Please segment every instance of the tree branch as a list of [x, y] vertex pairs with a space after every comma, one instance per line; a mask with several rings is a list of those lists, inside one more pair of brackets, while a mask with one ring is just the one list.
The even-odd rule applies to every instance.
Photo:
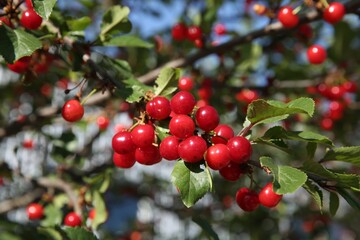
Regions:
[[36, 199], [40, 197], [45, 191], [42, 189], [38, 188], [21, 196], [0, 202], [0, 214], [2, 214], [11, 210], [17, 208], [27, 205], [32, 202]]

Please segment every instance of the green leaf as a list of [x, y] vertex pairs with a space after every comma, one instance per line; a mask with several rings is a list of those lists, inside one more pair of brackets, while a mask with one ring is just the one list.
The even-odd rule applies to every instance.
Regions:
[[324, 136], [310, 131], [288, 131], [283, 128], [284, 127], [278, 126], [274, 126], [276, 127], [273, 127], [268, 130], [267, 131], [262, 138], [265, 139], [284, 139], [300, 141], [318, 143], [320, 143], [328, 145], [333, 146], [333, 144], [331, 140]]
[[49, 237], [49, 239], [56, 240], [64, 240], [64, 239], [61, 233], [53, 228], [49, 227], [38, 227], [38, 229], [39, 233], [40, 233]]
[[113, 168], [107, 168], [106, 170], [94, 176], [89, 177], [85, 176], [83, 178], [84, 182], [88, 183], [91, 187], [91, 188], [100, 192], [100, 193], [104, 193], [108, 188], [110, 184], [112, 176], [113, 170]]
[[135, 47], [148, 48], [152, 48], [153, 46], [154, 45], [150, 43], [143, 40], [136, 36], [132, 35], [123, 35], [125, 36], [120, 36], [112, 38], [104, 42], [103, 43], [104, 46], [108, 46], [125, 47]]
[[92, 203], [94, 207], [95, 211], [95, 216], [93, 220], [92, 221], [91, 225], [93, 229], [97, 229], [99, 225], [105, 222], [108, 216], [108, 214], [104, 200], [102, 196], [99, 191], [94, 191], [92, 195]]
[[339, 199], [338, 195], [334, 192], [330, 192], [329, 207], [329, 209], [331, 216], [335, 216], [339, 206]]
[[306, 147], [307, 151], [307, 155], [309, 156], [307, 156], [309, 160], [313, 160], [314, 158], [317, 147], [317, 143], [311, 142], [309, 142]]
[[161, 127], [157, 125], [156, 124], [155, 130], [156, 134], [161, 141], [168, 136], [170, 136], [169, 129]]
[[178, 78], [179, 80], [180, 75], [180, 71], [179, 69], [169, 68], [163, 68], [155, 82], [156, 86], [154, 91], [156, 96], [165, 96], [169, 95], [177, 90]]
[[152, 90], [152, 88], [142, 83], [135, 79], [131, 78], [124, 81], [124, 85], [125, 83], [126, 85], [125, 89], [122, 89], [122, 96], [127, 99], [126, 100], [127, 102], [132, 103], [141, 101], [145, 95], [146, 92], [150, 90]]
[[41, 42], [37, 38], [30, 34], [20, 29], [16, 29], [14, 30], [8, 27], [4, 23], [0, 27], [0, 55], [2, 55], [6, 62], [11, 63], [25, 56], [29, 56], [36, 50], [42, 47]]
[[65, 227], [64, 230], [68, 236], [71, 240], [97, 240], [97, 239], [93, 233], [83, 228], [79, 227]]
[[100, 38], [103, 42], [106, 38], [107, 40], [107, 35], [110, 35], [115, 34], [121, 32], [129, 32], [131, 29], [131, 24], [128, 19], [128, 16], [131, 10], [127, 7], [123, 7], [118, 5], [115, 5], [108, 9], [103, 16], [102, 22], [101, 25]]
[[215, 240], [219, 240], [219, 236], [218, 235], [207, 220], [201, 217], [197, 216], [196, 216], [192, 218], [193, 222], [194, 222], [200, 226], [202, 230], [206, 233], [209, 238], [210, 239]]
[[209, 180], [208, 175], [205, 170], [200, 168], [200, 164], [193, 164], [185, 163], [182, 159], [175, 164], [175, 165], [171, 175], [171, 180], [172, 182], [178, 190], [181, 196], [182, 201], [186, 207], [191, 207], [209, 191], [211, 185]]
[[70, 31], [83, 31], [92, 23], [92, 19], [89, 17], [87, 16], [79, 18], [70, 20], [69, 20], [66, 22]]
[[346, 147], [334, 148], [327, 151], [321, 162], [330, 161], [340, 161], [350, 163], [356, 166], [360, 167], [360, 146], [352, 146], [350, 147]]
[[282, 166], [276, 165], [274, 161], [269, 157], [262, 156], [260, 159], [261, 166], [269, 169], [273, 175], [273, 181], [274, 191], [279, 194], [285, 194], [294, 192], [305, 183], [307, 179], [307, 175], [303, 172], [295, 168], [288, 166]]
[[309, 180], [307, 180], [305, 184], [302, 186], [313, 198], [317, 204], [320, 210], [322, 210], [323, 206], [323, 193], [321, 189], [311, 181]]
[[250, 122], [255, 125], [262, 123], [271, 123], [276, 122], [280, 120], [286, 119], [290, 114], [301, 113], [305, 113], [312, 117], [315, 107], [314, 101], [309, 98], [300, 98], [290, 102], [286, 104], [282, 102], [276, 101], [266, 101], [262, 99], [256, 100], [249, 104], [247, 111], [247, 117]]
[[44, 215], [46, 216], [41, 222], [41, 226], [46, 227], [52, 227], [56, 225], [60, 225], [62, 224], [63, 216], [61, 209], [57, 207], [52, 204], [48, 204], [44, 209]]
[[45, 20], [47, 20], [50, 16], [57, 1], [58, 0], [32, 0], [35, 11]]
[[360, 179], [358, 175], [350, 174], [345, 174], [335, 173], [327, 169], [319, 163], [311, 160], [306, 160], [301, 168], [301, 169], [309, 175], [309, 178], [311, 178], [315, 181], [325, 181], [332, 186], [342, 187], [345, 188], [349, 188], [360, 189]]
[[347, 201], [350, 206], [359, 211], [360, 211], [360, 201], [355, 197], [347, 191], [345, 189], [341, 188], [337, 188], [338, 193]]

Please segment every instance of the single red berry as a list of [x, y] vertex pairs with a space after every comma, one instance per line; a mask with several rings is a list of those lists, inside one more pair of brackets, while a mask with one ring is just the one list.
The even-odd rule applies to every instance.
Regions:
[[199, 38], [194, 40], [194, 45], [198, 48], [203, 48], [204, 47], [204, 43], [203, 39]]
[[171, 32], [173, 39], [177, 41], [181, 41], [186, 39], [187, 37], [187, 30], [188, 32], [187, 26], [183, 23], [178, 23], [172, 27]]
[[345, 81], [347, 82], [343, 83], [343, 88], [344, 88], [346, 92], [353, 93], [355, 93], [356, 92], [358, 88], [356, 82], [352, 81]]
[[174, 113], [179, 114], [190, 114], [192, 111], [196, 103], [195, 97], [189, 92], [187, 91], [180, 91], [173, 96], [170, 102], [171, 109]]
[[0, 25], [1, 27], [1, 23], [2, 23], [8, 26], [9, 27], [13, 28], [13, 25], [11, 21], [8, 17], [4, 16], [6, 17], [1, 17], [0, 20]]
[[328, 112], [327, 117], [335, 121], [339, 120], [343, 117], [344, 107], [343, 103], [342, 103], [338, 101], [331, 101], [329, 105], [329, 108]]
[[178, 86], [179, 90], [184, 91], [190, 91], [192, 90], [194, 86], [194, 82], [192, 78], [190, 77], [188, 77], [184, 76], [186, 77], [181, 77], [178, 82]]
[[26, 211], [27, 215], [30, 220], [41, 219], [43, 217], [44, 211], [43, 206], [37, 203], [32, 203], [27, 206]]
[[329, 131], [333, 129], [334, 125], [334, 121], [330, 118], [325, 117], [325, 118], [322, 119], [320, 123], [321, 128], [324, 130]]
[[202, 31], [200, 27], [198, 26], [190, 26], [189, 28], [188, 26], [187, 32], [187, 36], [190, 41], [195, 41], [197, 39], [201, 39], [202, 37]]
[[219, 23], [217, 24], [216, 24], [214, 28], [214, 32], [218, 35], [222, 35], [226, 34], [227, 31], [226, 28], [224, 24]]
[[108, 125], [109, 127], [110, 122], [109, 118], [108, 118], [104, 116], [99, 116], [96, 121], [97, 124], [100, 130], [104, 130], [107, 129]]
[[153, 144], [155, 139], [155, 132], [153, 127], [149, 124], [142, 124], [137, 126], [131, 131], [131, 135], [133, 143], [138, 147], [147, 147]]
[[231, 160], [236, 163], [241, 164], [247, 162], [251, 156], [252, 152], [252, 148], [251, 144], [249, 140], [241, 136], [236, 136], [228, 140], [227, 146], [229, 149]]
[[82, 222], [81, 217], [77, 214], [75, 212], [71, 212], [67, 214], [64, 219], [64, 224], [67, 226], [74, 227], [81, 226]]
[[217, 143], [221, 143], [226, 144], [230, 138], [234, 137], [234, 133], [233, 129], [229, 126], [225, 124], [219, 124], [214, 130], [215, 135], [212, 138], [212, 143], [217, 144]]
[[153, 145], [148, 146], [143, 148], [137, 148], [135, 151], [135, 158], [138, 163], [145, 165], [153, 165], [160, 162], [161, 160], [161, 156], [158, 148]]
[[195, 130], [195, 124], [192, 118], [188, 116], [183, 114], [178, 114], [180, 115], [176, 115], [170, 120], [169, 125], [169, 129], [171, 134], [181, 139], [183, 139], [192, 136]]
[[32, 140], [30, 139], [26, 139], [28, 140], [24, 140], [22, 144], [24, 148], [31, 149], [32, 149], [34, 145]]
[[146, 110], [150, 116], [151, 117], [157, 120], [162, 120], [168, 118], [171, 112], [171, 109], [169, 100], [166, 98], [161, 96], [157, 96], [146, 104]]
[[222, 177], [229, 181], [237, 181], [243, 173], [243, 171], [240, 166], [239, 164], [232, 162], [231, 161], [228, 165], [220, 169], [219, 172]]
[[280, 9], [277, 17], [284, 27], [288, 28], [292, 28], [296, 26], [297, 25], [299, 21], [299, 17], [295, 14], [293, 13], [293, 9], [289, 6], [285, 6]]
[[132, 152], [121, 154], [117, 154], [119, 153], [114, 152], [113, 157], [113, 162], [116, 167], [121, 168], [131, 168], [135, 163], [136, 162], [135, 157], [135, 151], [132, 151]]
[[333, 100], [337, 100], [343, 98], [344, 94], [345, 96], [346, 91], [342, 85], [339, 85], [335, 86], [331, 86], [328, 91], [327, 96], [329, 99]]
[[95, 218], [96, 214], [96, 210], [94, 209], [92, 209], [90, 210], [88, 215], [89, 219], [93, 220]]
[[297, 33], [296, 32], [297, 37], [299, 37], [301, 39], [307, 40], [312, 38], [313, 36], [313, 31], [312, 27], [308, 24], [304, 24], [300, 26]]
[[75, 122], [81, 120], [84, 114], [84, 108], [78, 100], [74, 99], [68, 101], [63, 105], [62, 112], [62, 116], [66, 121], [71, 122]]
[[164, 158], [168, 160], [174, 160], [179, 159], [180, 155], [179, 157], [178, 150], [179, 140], [177, 137], [173, 136], [168, 136], [162, 140], [159, 147], [160, 155]]
[[343, 4], [339, 2], [333, 2], [324, 10], [323, 15], [324, 20], [328, 22], [329, 23], [334, 24], [338, 22], [342, 19], [345, 14], [346, 10]]
[[136, 146], [132, 139], [131, 133], [126, 131], [120, 131], [115, 134], [112, 139], [112, 147], [115, 152], [119, 154], [124, 154], [129, 153], [135, 151], [136, 147]]
[[42, 17], [41, 17], [36, 13], [34, 9], [28, 8], [30, 9], [25, 10], [22, 15], [20, 21], [23, 26], [28, 29], [33, 30], [38, 29], [40, 26], [42, 22]]
[[279, 203], [282, 198], [283, 195], [278, 194], [273, 191], [273, 185], [270, 181], [270, 183], [266, 184], [264, 188], [260, 191], [259, 196], [259, 200], [260, 204], [266, 207], [270, 208], [274, 207]]
[[202, 87], [197, 90], [197, 93], [200, 99], [208, 101], [211, 97], [213, 94], [213, 93], [212, 89], [213, 88], [205, 86], [207, 87]]
[[219, 170], [227, 166], [230, 162], [230, 156], [228, 147], [224, 144], [216, 144], [214, 145], [209, 147], [206, 152], [205, 155], [205, 159], [209, 167], [214, 170]]
[[309, 62], [313, 64], [320, 64], [324, 62], [327, 56], [327, 54], [325, 50], [322, 46], [318, 45], [312, 45], [312, 46], [308, 48], [307, 53], [307, 57]]
[[7, 67], [12, 71], [19, 74], [25, 73], [28, 70], [31, 59], [30, 55], [25, 57], [23, 57], [16, 61], [12, 64], [7, 64]]
[[237, 191], [236, 196], [236, 201], [239, 207], [245, 211], [250, 212], [255, 210], [259, 205], [259, 201], [258, 194], [254, 191], [247, 188], [241, 188]]
[[258, 93], [256, 91], [249, 89], [243, 89], [235, 95], [235, 97], [239, 102], [243, 102], [244, 103], [249, 104], [253, 101], [258, 99], [259, 97]]
[[180, 158], [181, 158], [186, 162], [190, 162], [192, 163], [197, 162], [203, 159], [204, 153], [205, 153], [207, 149], [207, 145], [205, 140], [201, 137], [197, 136], [192, 136], [188, 138], [187, 138], [180, 143], [178, 147], [178, 151]]
[[206, 106], [200, 107], [196, 112], [195, 117], [197, 125], [203, 130], [207, 132], [215, 129], [218, 125], [220, 121], [220, 119], [217, 110], [213, 107], [208, 105]]

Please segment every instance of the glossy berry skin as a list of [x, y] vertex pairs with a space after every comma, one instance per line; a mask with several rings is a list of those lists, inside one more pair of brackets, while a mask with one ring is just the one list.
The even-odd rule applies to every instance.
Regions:
[[202, 37], [202, 31], [200, 27], [196, 26], [190, 26], [189, 28], [188, 26], [187, 32], [187, 36], [190, 41], [195, 41], [197, 39], [201, 39]]
[[228, 140], [227, 146], [229, 150], [231, 159], [234, 162], [240, 164], [247, 162], [251, 156], [252, 152], [252, 147], [249, 141], [245, 138], [241, 136], [236, 136]]
[[243, 173], [243, 171], [240, 166], [240, 165], [233, 162], [231, 162], [226, 166], [224, 167], [219, 170], [220, 175], [225, 179], [229, 181], [237, 181]]
[[26, 28], [31, 30], [35, 30], [39, 28], [42, 22], [42, 19], [32, 8], [28, 8], [30, 9], [25, 10], [22, 15], [20, 21], [22, 25]]
[[282, 198], [282, 195], [280, 195], [274, 192], [273, 189], [273, 184], [270, 182], [260, 191], [259, 196], [259, 200], [260, 204], [266, 207], [270, 208], [274, 207], [279, 203]]
[[229, 164], [231, 159], [230, 158], [229, 150], [225, 144], [216, 144], [214, 145], [209, 147], [206, 152], [205, 155], [205, 159], [209, 167], [214, 170], [219, 170], [225, 167]]
[[199, 127], [203, 130], [207, 132], [208, 132], [215, 129], [218, 125], [220, 121], [220, 119], [217, 110], [213, 107], [208, 105], [206, 106], [200, 107], [197, 111], [195, 115], [196, 122]]
[[37, 203], [32, 203], [27, 206], [26, 211], [27, 215], [30, 220], [41, 219], [43, 216], [44, 211], [43, 206]]
[[189, 92], [187, 91], [180, 91], [174, 95], [170, 101], [171, 110], [175, 113], [178, 114], [190, 114], [192, 111], [196, 103], [195, 97]]
[[151, 118], [158, 120], [163, 120], [169, 117], [170, 113], [171, 113], [171, 109], [169, 100], [166, 98], [161, 96], [157, 96], [146, 104], [146, 110]]
[[338, 22], [342, 19], [345, 14], [346, 11], [344, 6], [342, 3], [338, 2], [333, 2], [324, 10], [323, 15], [324, 20], [328, 22], [329, 23], [334, 24]]
[[135, 151], [135, 158], [138, 163], [145, 165], [153, 165], [161, 161], [161, 156], [158, 148], [152, 145], [142, 148], [137, 148]]
[[154, 128], [149, 124], [143, 124], [137, 126], [131, 131], [131, 135], [133, 143], [138, 147], [147, 147], [151, 145], [154, 143], [155, 133]]
[[121, 168], [131, 168], [135, 163], [136, 162], [135, 157], [135, 151], [134, 151], [127, 153], [123, 154], [119, 154], [115, 152], [114, 151], [113, 158], [113, 162], [116, 167]]
[[63, 105], [62, 112], [62, 116], [66, 121], [71, 122], [75, 122], [81, 120], [84, 114], [84, 109], [83, 107], [78, 100], [74, 99], [68, 101]]
[[179, 156], [186, 162], [194, 163], [199, 161], [203, 159], [204, 153], [205, 153], [207, 149], [207, 145], [205, 140], [201, 137], [197, 136], [192, 136], [184, 140], [179, 144], [178, 149]]
[[171, 134], [181, 139], [183, 139], [192, 136], [195, 130], [195, 124], [192, 118], [188, 116], [183, 114], [178, 114], [180, 115], [176, 115], [170, 120], [169, 125], [169, 129]]
[[66, 226], [73, 227], [81, 226], [82, 222], [82, 221], [79, 215], [74, 212], [71, 212], [67, 214], [64, 219], [64, 223]]
[[178, 150], [179, 140], [177, 137], [173, 136], [168, 136], [162, 140], [159, 147], [160, 155], [164, 158], [168, 160], [175, 160], [179, 158]]
[[27, 56], [21, 58], [12, 64], [7, 64], [7, 67], [12, 71], [19, 74], [25, 73], [29, 68], [30, 60], [31, 62], [31, 57]]
[[322, 46], [318, 45], [312, 45], [312, 46], [308, 48], [307, 52], [307, 56], [308, 60], [311, 64], [320, 64], [324, 62], [327, 56], [327, 54], [325, 50]]
[[112, 141], [112, 147], [115, 152], [119, 154], [124, 154], [135, 151], [136, 147], [136, 146], [132, 140], [132, 137], [130, 132], [124, 131], [120, 131], [113, 136]]
[[186, 77], [181, 77], [178, 82], [178, 86], [179, 90], [184, 91], [190, 91], [192, 90], [194, 86], [194, 82], [192, 78], [190, 77], [188, 77], [184, 76]]
[[99, 116], [96, 121], [97, 124], [100, 130], [106, 130], [110, 123], [110, 122], [109, 118], [108, 118], [104, 116]]
[[342, 85], [338, 85], [336, 86], [332, 86], [327, 89], [327, 97], [332, 100], [337, 100], [343, 98], [344, 94], [345, 96], [346, 91]]
[[295, 13], [294, 15], [293, 10], [291, 7], [287, 6], [285, 6], [280, 9], [277, 17], [284, 27], [288, 28], [292, 28], [296, 26], [299, 22], [299, 18]]
[[187, 26], [183, 23], [177, 23], [177, 24], [173, 26], [171, 30], [172, 38], [177, 41], [181, 41], [186, 39], [187, 37], [187, 30], [188, 32]]
[[212, 137], [212, 141], [214, 144], [221, 143], [226, 144], [230, 138], [234, 137], [234, 133], [233, 129], [229, 126], [225, 124], [219, 124], [214, 130], [215, 135], [216, 136]]
[[259, 199], [258, 194], [254, 191], [247, 188], [241, 188], [237, 191], [236, 196], [236, 201], [239, 207], [243, 210], [249, 212], [254, 211], [259, 205]]

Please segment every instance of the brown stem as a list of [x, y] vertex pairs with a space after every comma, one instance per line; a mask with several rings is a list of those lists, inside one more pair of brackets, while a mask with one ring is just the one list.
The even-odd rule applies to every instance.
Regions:
[[32, 202], [36, 199], [40, 197], [45, 191], [44, 190], [39, 188], [40, 189], [31, 190], [33, 191], [27, 193], [24, 195], [14, 198], [0, 202], [0, 214], [6, 213], [7, 212], [13, 209], [21, 207], [27, 205]]

